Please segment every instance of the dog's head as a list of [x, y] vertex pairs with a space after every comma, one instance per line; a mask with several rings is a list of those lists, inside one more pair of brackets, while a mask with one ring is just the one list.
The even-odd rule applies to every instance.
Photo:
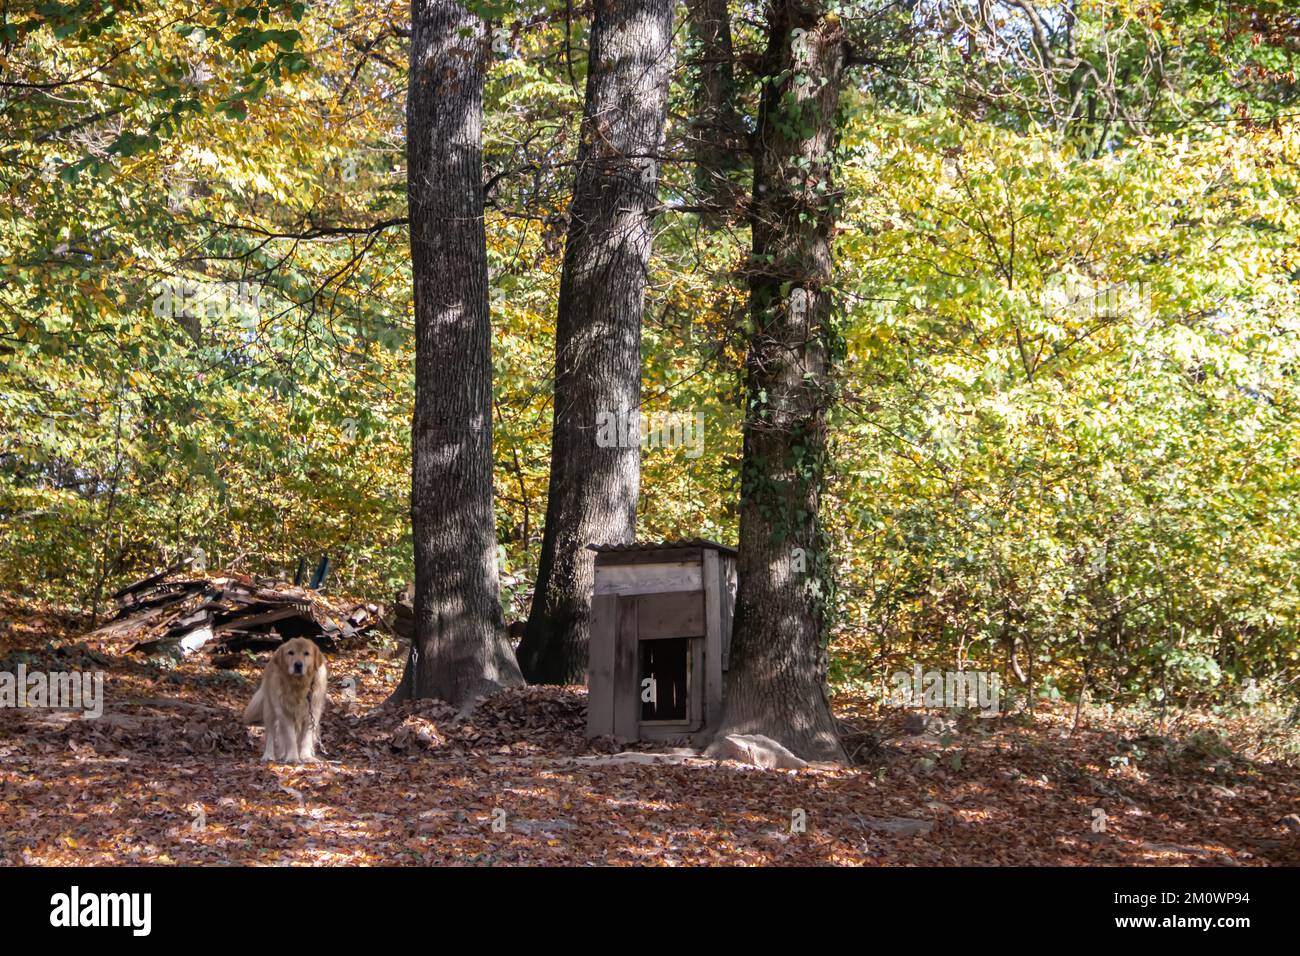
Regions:
[[285, 674], [293, 678], [304, 678], [314, 674], [321, 662], [321, 651], [311, 640], [304, 638], [294, 638], [281, 645], [274, 654], [275, 662]]

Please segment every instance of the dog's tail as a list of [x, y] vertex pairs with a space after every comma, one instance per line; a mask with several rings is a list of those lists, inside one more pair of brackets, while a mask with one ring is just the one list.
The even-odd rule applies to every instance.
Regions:
[[248, 724], [259, 724], [263, 722], [263, 686], [259, 685], [258, 689], [244, 711], [242, 719], [243, 723]]

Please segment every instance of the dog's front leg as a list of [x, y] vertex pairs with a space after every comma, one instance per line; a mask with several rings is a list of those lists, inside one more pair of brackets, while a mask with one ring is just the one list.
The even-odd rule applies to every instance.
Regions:
[[300, 761], [304, 763], [317, 763], [318, 759], [315, 754], [316, 738], [316, 728], [309, 722], [299, 729], [298, 744], [298, 752]]
[[303, 743], [302, 732], [300, 728], [295, 728], [293, 734], [293, 761], [296, 763], [302, 763], [307, 762], [306, 752]]
[[296, 763], [301, 763], [301, 730], [294, 721], [288, 719], [286, 714], [285, 727], [285, 762]]
[[267, 708], [274, 711], [275, 728], [271, 740], [272, 755], [271, 759], [277, 762], [294, 762], [296, 758], [296, 747], [294, 741], [294, 728], [289, 715], [279, 708]]
[[302, 763], [303, 756], [302, 743], [303, 729], [297, 719], [297, 715], [291, 711], [287, 711], [280, 714], [280, 734], [277, 740], [277, 752], [281, 761], [287, 763]]
[[265, 745], [262, 760], [266, 762], [276, 761], [277, 757], [277, 739], [280, 720], [276, 708], [264, 705], [262, 710], [265, 738]]

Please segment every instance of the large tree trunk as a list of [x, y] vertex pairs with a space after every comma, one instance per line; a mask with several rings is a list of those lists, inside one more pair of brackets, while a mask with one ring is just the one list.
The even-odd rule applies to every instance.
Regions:
[[492, 480], [492, 400], [489, 310], [481, 157], [482, 101], [486, 40], [484, 22], [453, 0], [413, 0], [407, 123], [408, 190], [416, 333], [416, 390], [413, 430], [412, 516], [415, 557], [415, 634], [405, 672], [394, 698], [435, 697], [457, 704], [523, 680], [503, 629], [499, 593]]
[[769, 41], [763, 73], [769, 78], [762, 95], [755, 162], [750, 277], [752, 332], [746, 363], [747, 407], [744, 423], [737, 600], [727, 694], [720, 733], [758, 733], [774, 738], [805, 759], [844, 760], [826, 696], [827, 556], [819, 521], [819, 492], [824, 473], [831, 365], [835, 347], [830, 296], [834, 202], [830, 182], [838, 100], [844, 62], [842, 31], [837, 18], [825, 15], [823, 3], [774, 0], [769, 5]]
[[597, 443], [600, 415], [636, 414], [640, 400], [640, 329], [658, 183], [658, 156], [661, 148], [672, 57], [672, 0], [595, 0], [591, 30], [586, 97], [558, 306], [550, 483], [538, 579], [519, 659], [527, 679], [540, 684], [585, 681], [594, 557], [587, 544], [629, 542], [634, 536], [641, 450], [637, 441], [610, 448]]
[[693, 98], [690, 145], [695, 164], [695, 175], [700, 206], [705, 210], [701, 221], [708, 227], [718, 227], [737, 208], [743, 192], [736, 180], [743, 167], [742, 151], [745, 147], [745, 137], [736, 108], [733, 47], [727, 0], [686, 0], [690, 27]]

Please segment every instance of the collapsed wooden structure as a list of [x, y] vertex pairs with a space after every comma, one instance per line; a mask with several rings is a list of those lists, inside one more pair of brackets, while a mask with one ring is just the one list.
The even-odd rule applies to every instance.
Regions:
[[238, 574], [211, 577], [188, 573], [189, 561], [183, 561], [122, 588], [112, 596], [119, 608], [111, 621], [86, 636], [86, 640], [109, 644], [127, 644], [126, 651], [150, 654], [176, 651], [185, 656], [203, 647], [216, 653], [272, 649], [287, 639], [306, 636], [331, 651], [338, 642], [367, 632], [379, 623], [384, 609], [374, 604], [337, 601], [309, 588]]

